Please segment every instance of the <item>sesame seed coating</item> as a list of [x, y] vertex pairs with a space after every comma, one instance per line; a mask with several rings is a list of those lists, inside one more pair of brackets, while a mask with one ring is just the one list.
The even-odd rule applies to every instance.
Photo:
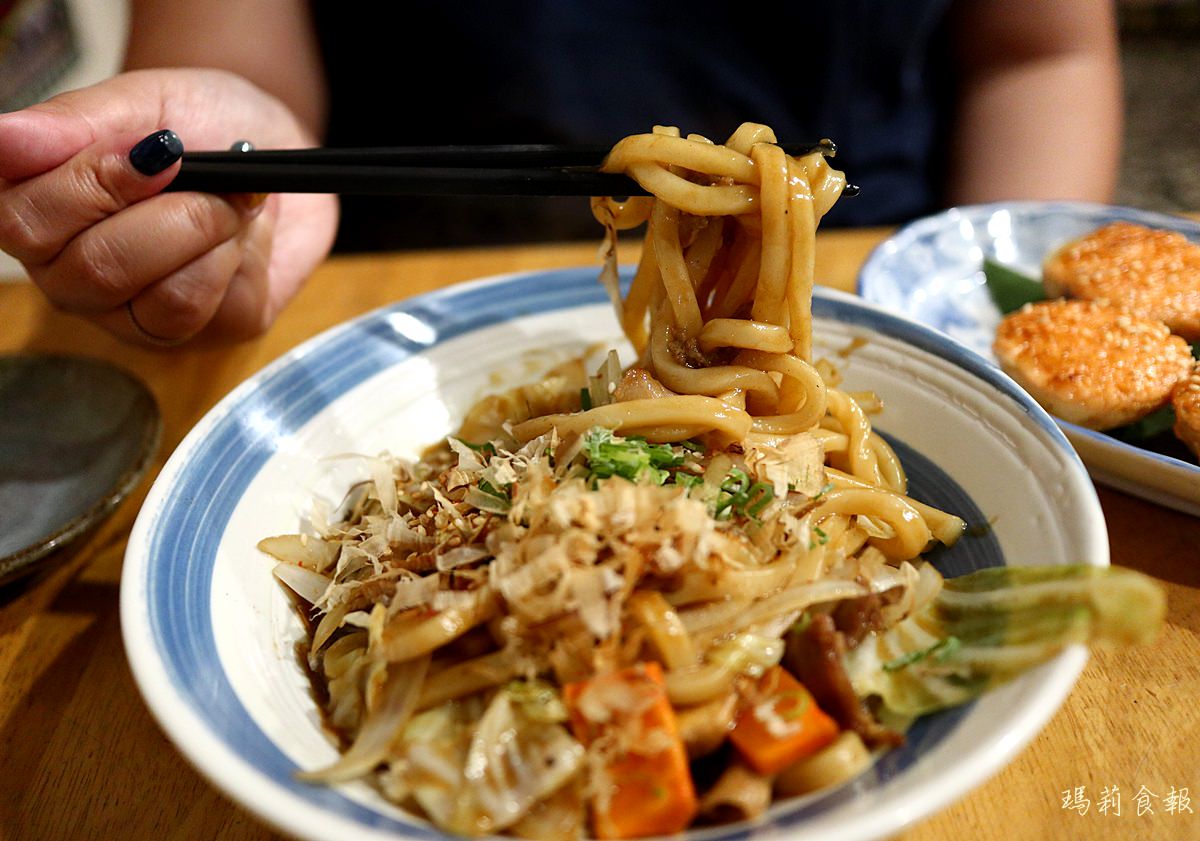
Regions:
[[1200, 458], [1200, 362], [1193, 365], [1190, 375], [1177, 386], [1172, 396], [1172, 403], [1175, 413], [1174, 433], [1182, 441]]
[[1106, 429], [1133, 422], [1167, 403], [1176, 384], [1188, 375], [1192, 362], [1189, 345], [1160, 322], [1135, 316], [1112, 307], [1076, 300], [1056, 300], [1030, 304], [1004, 318], [997, 331], [994, 350], [1002, 368], [1054, 416], [1094, 429]]
[[1129, 223], [1119, 222], [1105, 226], [1061, 248], [1050, 256], [1043, 266], [1044, 282], [1049, 295], [1076, 297], [1118, 307], [1141, 316], [1162, 321], [1174, 332], [1191, 341], [1200, 340], [1200, 246], [1176, 232], [1153, 229]]

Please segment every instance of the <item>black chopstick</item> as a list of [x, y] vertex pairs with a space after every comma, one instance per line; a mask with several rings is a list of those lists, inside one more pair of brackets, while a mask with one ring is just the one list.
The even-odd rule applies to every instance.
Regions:
[[348, 195], [386, 195], [467, 196], [471, 195], [612, 196], [647, 195], [646, 191], [626, 176], [595, 171], [548, 168], [501, 169], [458, 167], [422, 167], [288, 163], [261, 164], [253, 159], [231, 163], [188, 160], [185, 154], [182, 169], [167, 189], [174, 191], [190, 190], [214, 193], [336, 193]]
[[[611, 146], [500, 145], [371, 148], [317, 148], [309, 149], [202, 152], [184, 153], [181, 170], [168, 189], [174, 191], [190, 190], [217, 193], [324, 193], [388, 195], [634, 196], [648, 193], [629, 177], [597, 171]], [[792, 155], [817, 151], [833, 155], [833, 145], [827, 142], [783, 147]]]

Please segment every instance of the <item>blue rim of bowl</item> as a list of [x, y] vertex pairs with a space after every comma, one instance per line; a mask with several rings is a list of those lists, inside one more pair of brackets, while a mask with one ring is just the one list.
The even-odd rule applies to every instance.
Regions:
[[[270, 411], [270, 422], [292, 435], [334, 399], [370, 377], [434, 345], [479, 329], [527, 316], [606, 302], [593, 267], [504, 276], [455, 286], [374, 311], [316, 337], [254, 375], [225, 398], [187, 436], [166, 465], [131, 534], [121, 595], [124, 638], [134, 675], [156, 718], [189, 760], [218, 787], [284, 829], [302, 836], [308, 828], [293, 817], [265, 814], [256, 801], [243, 795], [247, 786], [269, 784], [278, 793], [367, 829], [396, 832], [410, 838], [445, 839], [445, 834], [411, 819], [402, 820], [366, 807], [337, 789], [308, 785], [294, 780], [297, 767], [263, 732], [241, 704], [219, 660], [211, 618], [211, 568], [222, 534], [246, 487], [274, 452], [261, 432], [255, 441], [255, 412]], [[1060, 429], [1015, 383], [981, 357], [949, 337], [842, 293], [818, 288], [813, 303], [813, 317], [867, 327], [957, 364], [1014, 403], [1083, 474], [1084, 468]], [[857, 793], [851, 787], [772, 810], [770, 824], [782, 830], [843, 804]], [[690, 833], [689, 838], [743, 839], [756, 831], [756, 826], [735, 825]], [[890, 777], [900, 773], [919, 757], [903, 748], [892, 751]], [[936, 740], [952, 731], [965, 709], [941, 712]], [[205, 735], [203, 750], [179, 734], [196, 735], [197, 729]], [[165, 689], [173, 704], [153, 703]], [[1071, 663], [1075, 676], [1084, 660]]]
[[[1116, 221], [1123, 221], [1177, 231], [1200, 244], [1200, 223], [1179, 216], [1134, 208], [1081, 202], [1013, 202], [957, 206], [906, 224], [872, 250], [857, 276], [856, 291], [865, 300], [870, 301], [869, 278], [884, 271], [883, 267], [891, 256], [889, 250], [898, 252], [920, 239], [945, 229], [948, 223], [963, 218], [974, 219], [1004, 210], [1013, 210], [1026, 214], [1086, 216], [1095, 218], [1097, 226]], [[1159, 464], [1170, 469], [1200, 476], [1200, 467], [1171, 456], [1144, 449], [1097, 431], [1055, 418], [1057, 424], [1072, 435], [1091, 441], [1100, 446], [1113, 448]], [[990, 366], [998, 367], [995, 361], [968, 349]]]

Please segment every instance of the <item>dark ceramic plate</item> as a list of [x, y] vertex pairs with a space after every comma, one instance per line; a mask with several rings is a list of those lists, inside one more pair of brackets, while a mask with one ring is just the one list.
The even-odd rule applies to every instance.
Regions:
[[0, 585], [37, 569], [38, 562], [90, 531], [117, 507], [144, 475], [157, 448], [161, 432], [161, 417], [155, 401], [145, 385], [124, 371], [100, 360], [76, 357], [40, 355], [0, 356]]

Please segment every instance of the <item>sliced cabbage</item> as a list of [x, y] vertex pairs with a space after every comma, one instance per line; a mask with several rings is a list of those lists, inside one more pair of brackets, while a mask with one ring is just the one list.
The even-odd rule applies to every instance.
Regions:
[[[434, 822], [449, 831], [471, 836], [502, 831], [524, 817], [534, 805], [551, 795], [581, 771], [585, 750], [562, 725], [546, 719], [555, 718], [561, 702], [546, 683], [529, 687], [518, 681], [497, 693], [480, 717], [477, 704], [449, 702], [416, 716], [405, 731], [404, 756], [409, 780], [407, 790]], [[538, 700], [546, 704], [547, 715], [531, 714], [530, 704]]]
[[945, 581], [941, 591], [921, 609], [886, 632], [857, 646], [846, 655], [846, 669], [856, 693], [861, 697], [878, 696], [888, 710], [903, 716], [916, 716], [960, 704], [1054, 657], [1069, 645], [1080, 643], [1143, 643], [1151, 641], [1163, 624], [1166, 609], [1164, 591], [1152, 578], [1131, 570], [1076, 565], [1052, 567], [995, 567]]

